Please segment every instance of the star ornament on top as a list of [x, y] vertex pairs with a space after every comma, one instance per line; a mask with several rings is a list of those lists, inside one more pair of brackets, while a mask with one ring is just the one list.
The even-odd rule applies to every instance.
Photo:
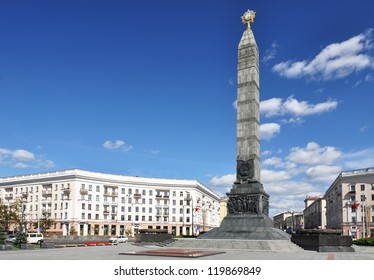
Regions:
[[247, 10], [249, 11], [245, 12], [241, 18], [244, 25], [247, 25], [247, 30], [251, 29], [250, 28], [250, 24], [255, 21], [254, 20], [256, 16], [256, 12], [255, 12], [251, 10]]

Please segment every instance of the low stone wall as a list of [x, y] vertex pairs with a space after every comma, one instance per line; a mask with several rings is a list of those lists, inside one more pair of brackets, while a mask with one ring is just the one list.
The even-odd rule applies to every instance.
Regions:
[[352, 252], [356, 251], [352, 247], [352, 238], [349, 236], [343, 236], [331, 234], [312, 234], [310, 235], [304, 234], [300, 235], [295, 235], [291, 237], [291, 241], [306, 250], [311, 250], [321, 252]]

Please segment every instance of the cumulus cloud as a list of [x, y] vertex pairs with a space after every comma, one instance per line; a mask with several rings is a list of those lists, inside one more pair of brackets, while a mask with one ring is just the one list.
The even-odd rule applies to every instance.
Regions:
[[289, 60], [275, 65], [272, 70], [282, 76], [289, 78], [301, 78], [305, 77], [316, 78], [320, 78], [327, 80], [343, 78], [353, 73], [366, 69], [374, 68], [374, 57], [369, 53], [372, 48], [372, 38], [373, 28], [367, 31], [340, 43], [334, 43], [327, 46], [317, 55], [311, 60], [293, 61]]
[[[292, 115], [298, 117], [303, 116], [307, 116], [324, 113], [336, 109], [338, 104], [336, 100], [329, 100], [325, 102], [315, 104], [311, 104], [307, 101], [299, 101], [292, 96], [291, 96], [284, 100], [281, 98], [274, 98], [260, 102], [260, 112], [267, 117], [279, 116], [286, 115]], [[301, 120], [296, 118], [297, 122]]]
[[12, 150], [3, 148], [0, 148], [0, 165], [12, 166], [15, 168], [35, 168], [44, 167], [49, 168], [55, 166], [54, 162], [50, 160], [44, 160], [42, 156], [38, 156], [31, 152], [23, 149]]
[[330, 164], [342, 156], [342, 152], [340, 152], [337, 148], [328, 146], [326, 147], [320, 147], [316, 142], [309, 142], [305, 148], [293, 147], [290, 153], [287, 158], [289, 160], [295, 163], [300, 164], [309, 165], [313, 165]]
[[317, 165], [319, 166], [314, 166], [307, 169], [305, 173], [306, 173], [307, 179], [308, 180], [312, 182], [319, 182], [323, 183], [330, 184], [334, 181], [338, 174], [342, 171], [342, 167], [340, 166], [339, 166]]
[[209, 185], [213, 187], [216, 192], [223, 196], [225, 196], [227, 192], [229, 192], [232, 187], [232, 186], [236, 179], [236, 174], [228, 174], [226, 175], [220, 176], [216, 176], [212, 177], [210, 181], [209, 180]]
[[133, 149], [133, 146], [131, 145], [127, 145], [125, 141], [121, 140], [112, 141], [108, 140], [104, 142], [103, 147], [108, 150], [121, 150], [125, 152], [129, 151]]
[[260, 135], [261, 139], [268, 140], [272, 139], [274, 137], [278, 134], [280, 133], [281, 126], [279, 124], [275, 123], [267, 123], [260, 125]]

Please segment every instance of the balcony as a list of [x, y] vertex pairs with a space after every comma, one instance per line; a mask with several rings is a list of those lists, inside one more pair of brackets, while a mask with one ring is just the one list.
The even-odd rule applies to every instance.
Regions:
[[80, 194], [83, 195], [87, 195], [88, 194], [88, 190], [84, 189], [80, 189]]
[[71, 193], [71, 189], [69, 188], [64, 188], [63, 191], [64, 196], [65, 195], [69, 195]]
[[103, 214], [109, 214], [111, 212], [108, 210], [103, 210]]
[[50, 189], [46, 190], [42, 190], [42, 195], [45, 196], [51, 196], [52, 194], [52, 190]]
[[134, 194], [133, 197], [136, 198], [141, 198], [143, 196], [140, 194]]

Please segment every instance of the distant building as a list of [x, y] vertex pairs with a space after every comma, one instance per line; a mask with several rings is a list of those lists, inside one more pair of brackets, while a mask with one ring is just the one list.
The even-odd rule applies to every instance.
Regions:
[[343, 234], [352, 236], [355, 238], [374, 236], [374, 168], [368, 168], [362, 169], [341, 172], [326, 192], [324, 196], [326, 200], [326, 226], [330, 229], [341, 229]]
[[93, 235], [118, 235], [128, 233], [134, 234], [140, 229], [167, 229], [169, 233], [174, 233], [178, 235], [196, 235], [201, 229], [206, 231], [220, 225], [220, 197], [197, 181], [193, 180], [182, 180], [147, 178], [116, 175], [72, 169], [45, 173], [0, 178], [0, 198], [7, 205], [18, 200], [22, 201], [28, 230], [37, 231], [31, 224], [41, 218], [43, 212], [48, 213], [56, 223], [55, 227], [47, 232], [51, 235], [76, 235], [80, 236]]
[[227, 215], [227, 204], [228, 198], [224, 197], [223, 196], [220, 200], [220, 222], [222, 222], [222, 221]]
[[303, 213], [291, 211], [285, 211], [274, 216], [273, 219], [274, 227], [280, 229], [284, 230], [290, 233], [295, 231], [298, 229], [303, 228], [304, 221], [303, 214]]
[[304, 216], [304, 228], [307, 229], [325, 229], [326, 227], [326, 201], [322, 195], [320, 196], [307, 196], [305, 200], [304, 199], [305, 204], [305, 208], [303, 212]]

